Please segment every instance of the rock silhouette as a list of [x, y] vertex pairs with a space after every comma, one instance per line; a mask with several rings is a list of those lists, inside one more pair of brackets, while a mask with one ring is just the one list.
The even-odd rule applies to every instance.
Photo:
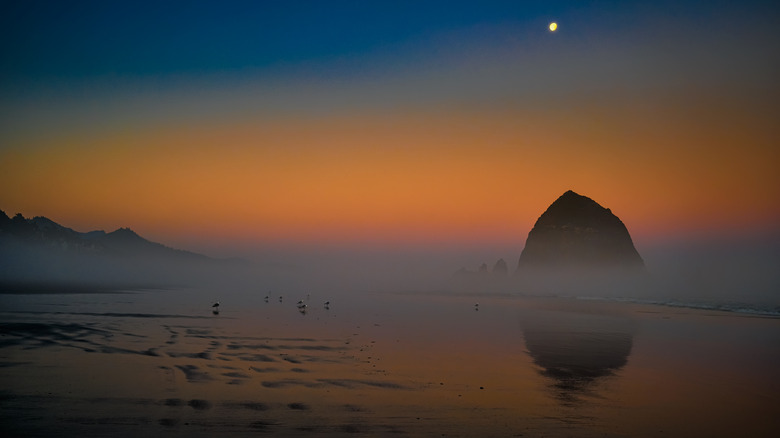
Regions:
[[39, 216], [30, 219], [24, 218], [21, 214], [17, 214], [11, 219], [0, 209], [0, 241], [9, 246], [13, 244], [20, 245], [32, 246], [40, 250], [46, 250], [61, 253], [120, 256], [125, 257], [151, 257], [175, 259], [190, 261], [210, 261], [209, 257], [188, 251], [171, 248], [145, 239], [129, 228], [121, 228], [111, 232], [99, 230], [82, 233], [61, 225], [45, 217]]
[[464, 267], [461, 268], [454, 273], [453, 278], [460, 281], [468, 281], [477, 282], [474, 284], [483, 284], [488, 281], [505, 279], [508, 274], [508, 268], [506, 263], [503, 259], [499, 259], [490, 271], [488, 264], [484, 262], [475, 270], [471, 270]]
[[623, 222], [608, 209], [603, 207], [591, 199], [569, 190], [552, 203], [536, 222], [529, 234], [519, 260], [518, 269], [538, 267], [549, 268], [569, 267], [644, 268], [644, 262], [634, 246], [628, 231]]
[[220, 260], [192, 252], [172, 248], [143, 238], [128, 228], [121, 228], [110, 233], [100, 230], [82, 233], [40, 216], [29, 219], [20, 214], [10, 217], [0, 210], [0, 291], [27, 292], [39, 292], [60, 291], [73, 292], [118, 290], [144, 288], [159, 288], [174, 284], [180, 285], [201, 281], [212, 273], [240, 267], [231, 260]]
[[507, 275], [508, 271], [508, 267], [506, 263], [503, 258], [497, 261], [494, 266], [492, 272], [493, 275], [503, 277]]

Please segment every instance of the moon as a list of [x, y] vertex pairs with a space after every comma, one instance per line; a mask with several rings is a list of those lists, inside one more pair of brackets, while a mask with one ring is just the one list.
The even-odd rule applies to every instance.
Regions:
[[555, 32], [556, 31], [558, 26], [556, 22], [551, 22], [549, 25], [549, 29], [551, 32]]

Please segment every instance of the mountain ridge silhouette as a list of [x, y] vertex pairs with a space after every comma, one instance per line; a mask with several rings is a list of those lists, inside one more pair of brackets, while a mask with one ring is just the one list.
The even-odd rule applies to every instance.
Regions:
[[111, 232], [107, 232], [103, 230], [95, 230], [87, 232], [79, 232], [64, 226], [44, 216], [38, 216], [28, 219], [18, 213], [13, 218], [9, 218], [4, 211], [0, 210], [0, 238], [16, 240], [21, 243], [34, 245], [61, 251], [72, 251], [80, 253], [101, 254], [116, 256], [138, 256], [172, 258], [207, 261], [212, 259], [208, 256], [189, 251], [169, 247], [162, 244], [145, 239], [129, 228], [123, 227]]

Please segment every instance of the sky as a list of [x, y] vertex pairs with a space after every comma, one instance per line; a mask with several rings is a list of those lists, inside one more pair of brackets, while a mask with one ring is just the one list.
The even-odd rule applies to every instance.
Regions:
[[536, 218], [569, 188], [608, 207], [625, 222], [639, 249], [659, 241], [699, 237], [780, 234], [780, 6], [771, 1], [301, 1], [267, 2], [34, 1], [0, 1], [0, 208], [9, 215], [44, 216], [79, 231], [129, 227], [150, 240], [193, 250], [233, 247], [304, 245], [388, 247], [502, 247], [520, 250]]

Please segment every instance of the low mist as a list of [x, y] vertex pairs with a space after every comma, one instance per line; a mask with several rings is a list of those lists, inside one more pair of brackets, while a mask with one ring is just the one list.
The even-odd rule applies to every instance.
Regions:
[[[347, 293], [378, 292], [397, 292], [481, 294], [495, 293], [534, 296], [562, 296], [635, 300], [677, 305], [690, 305], [721, 308], [731, 311], [744, 304], [746, 308], [777, 309], [780, 305], [780, 239], [755, 239], [744, 241], [712, 240], [667, 242], [643, 249], [644, 270], [581, 268], [517, 271], [517, 262], [521, 249], [493, 248], [489, 247], [440, 250], [408, 249], [335, 250], [326, 248], [280, 251], [268, 253], [259, 252], [247, 257], [247, 276], [259, 285], [265, 283], [274, 289], [301, 291], [341, 291]], [[492, 271], [498, 259], [504, 259], [509, 268], [507, 274]], [[487, 272], [478, 272], [482, 264], [487, 266]], [[463, 277], [459, 272], [465, 270], [472, 275]]]
[[[5, 244], [0, 252], [0, 278], [6, 290], [32, 288], [55, 290], [59, 288], [117, 289], [148, 288], [194, 288], [260, 296], [279, 293], [302, 295], [310, 293], [349, 294], [376, 292], [487, 294], [503, 294], [533, 296], [559, 296], [634, 300], [676, 305], [692, 305], [726, 309], [768, 309], [774, 311], [780, 307], [780, 243], [778, 239], [756, 239], [748, 241], [724, 241], [673, 242], [641, 249], [646, 268], [640, 272], [603, 269], [529, 270], [517, 271], [517, 261], [522, 248], [477, 247], [436, 249], [412, 248], [370, 248], [354, 249], [319, 247], [244, 251], [238, 259], [181, 260], [162, 257], [127, 257], [58, 253], [39, 248]], [[506, 274], [491, 271], [497, 260], [503, 258], [509, 268]], [[487, 271], [479, 272], [481, 264], [487, 265]]]

